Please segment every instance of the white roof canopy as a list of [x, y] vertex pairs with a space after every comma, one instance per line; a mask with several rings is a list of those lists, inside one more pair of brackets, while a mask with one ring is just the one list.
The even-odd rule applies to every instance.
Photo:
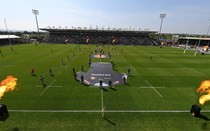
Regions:
[[19, 36], [13, 35], [0, 35], [0, 39], [12, 39], [21, 38]]
[[196, 40], [210, 40], [210, 38], [206, 38], [196, 37], [179, 37], [179, 39], [183, 39]]

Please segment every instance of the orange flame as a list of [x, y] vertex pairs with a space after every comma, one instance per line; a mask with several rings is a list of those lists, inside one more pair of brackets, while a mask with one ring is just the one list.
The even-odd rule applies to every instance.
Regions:
[[197, 88], [196, 92], [200, 93], [201, 97], [199, 99], [199, 103], [202, 105], [204, 105], [206, 101], [209, 101], [210, 99], [210, 80], [204, 80], [206, 81], [202, 81], [199, 88]]
[[207, 46], [203, 46], [203, 50], [206, 51], [207, 51], [209, 47]]
[[7, 76], [5, 80], [4, 78], [4, 80], [0, 82], [0, 100], [4, 95], [5, 93], [11, 90], [12, 92], [14, 90], [16, 85], [17, 85], [17, 78], [15, 78], [12, 76]]

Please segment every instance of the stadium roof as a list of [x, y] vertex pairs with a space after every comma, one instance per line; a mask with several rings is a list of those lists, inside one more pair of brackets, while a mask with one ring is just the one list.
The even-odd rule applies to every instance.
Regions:
[[194, 37], [179, 37], [179, 39], [183, 39], [196, 40], [210, 40], [210, 38], [206, 38]]
[[106, 34], [115, 35], [119, 34], [123, 35], [121, 34], [128, 35], [145, 35], [157, 33], [157, 31], [135, 31], [119, 30], [115, 29], [117, 30], [101, 30], [97, 29], [99, 30], [95, 29], [54, 29], [40, 28], [40, 30], [42, 30], [47, 31], [51, 33], [56, 33], [54, 34], [58, 33], [71, 34], [88, 34], [86, 35], [91, 34]]
[[14, 35], [0, 35], [0, 39], [16, 39], [21, 37]]

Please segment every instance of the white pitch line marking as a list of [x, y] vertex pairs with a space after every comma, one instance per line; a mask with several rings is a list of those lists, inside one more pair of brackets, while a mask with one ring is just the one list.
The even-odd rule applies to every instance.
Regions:
[[[44, 87], [41, 85], [36, 85], [36, 87]], [[62, 86], [50, 86], [53, 87], [64, 87]]]
[[[67, 112], [72, 113], [92, 113], [90, 112], [95, 113], [99, 113], [103, 111], [101, 110], [7, 110], [10, 112], [15, 112], [30, 113], [69, 113]], [[188, 113], [191, 111], [187, 110], [107, 110], [104, 112], [117, 113]], [[210, 110], [203, 110], [200, 112], [210, 112]]]
[[40, 96], [50, 87], [51, 87], [51, 86], [56, 80], [55, 78], [50, 84], [50, 85], [45, 88], [41, 93]]
[[[134, 71], [136, 71], [138, 73], [135, 67], [130, 64], [129, 64], [132, 69], [134, 69]], [[127, 63], [129, 62], [122, 56], [123, 60]]]
[[50, 86], [53, 87], [64, 87], [62, 86]]
[[163, 97], [151, 84], [146, 80], [144, 81], [149, 85], [150, 85], [151, 88], [161, 97]]
[[130, 63], [130, 67], [136, 71], [137, 71], [135, 67], [133, 67]]
[[[135, 67], [130, 64], [129, 64], [131, 68], [135, 70], [136, 71], [137, 71]], [[123, 57], [122, 57], [125, 62], [128, 63], [128, 61]]]
[[102, 111], [102, 113], [104, 109], [104, 105], [103, 94], [103, 89], [101, 87], [101, 101]]
[[29, 112], [34, 113], [38, 112], [43, 113], [51, 113], [51, 112], [55, 113], [70, 112], [75, 113], [73, 112], [78, 113], [93, 112], [94, 113], [101, 112], [101, 110], [8, 110], [11, 112]]
[[142, 86], [139, 88], [166, 88], [164, 87], [152, 87]]
[[125, 57], [121, 55], [122, 57], [120, 58], [122, 58], [124, 62], [128, 63], [128, 61], [124, 58]]
[[[193, 71], [197, 73], [199, 73], [205, 76], [207, 76], [207, 75], [201, 72], [191, 68], [185, 67], [182, 66], [184, 65], [180, 64], [170, 61], [170, 63], [175, 64], [173, 65], [177, 65], [183, 67], [183, 68], [180, 69], [187, 69]], [[168, 59], [168, 61], [169, 61], [169, 60]]]

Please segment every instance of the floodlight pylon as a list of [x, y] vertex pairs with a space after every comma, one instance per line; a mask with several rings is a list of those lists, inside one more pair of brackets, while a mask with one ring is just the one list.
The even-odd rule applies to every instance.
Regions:
[[39, 15], [39, 10], [32, 9], [32, 12], [35, 16], [36, 23], [38, 35], [39, 37], [39, 27], [38, 22], [37, 15]]

